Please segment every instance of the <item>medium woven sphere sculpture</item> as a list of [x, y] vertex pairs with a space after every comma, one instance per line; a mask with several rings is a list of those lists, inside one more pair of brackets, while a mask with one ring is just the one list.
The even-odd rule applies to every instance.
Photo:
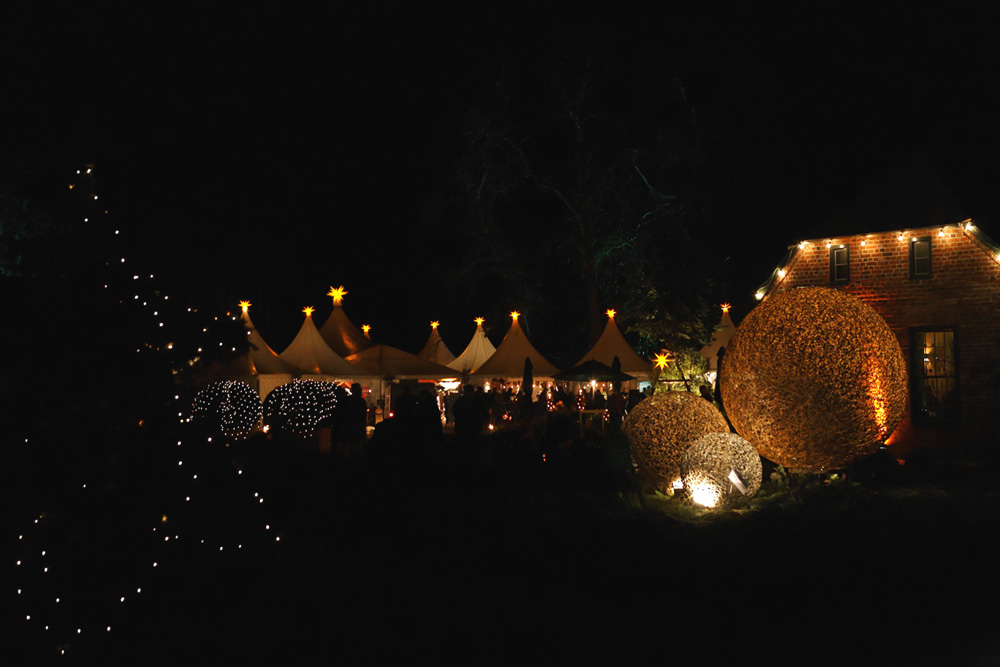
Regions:
[[680, 463], [684, 451], [701, 436], [711, 433], [728, 432], [729, 426], [719, 411], [712, 403], [701, 397], [687, 392], [671, 392], [654, 395], [638, 403], [623, 422], [623, 430], [629, 442], [631, 453], [642, 478], [663, 494], [681, 486]]
[[685, 491], [694, 503], [707, 507], [734, 507], [745, 503], [758, 492], [762, 481], [762, 468], [760, 456], [750, 443], [735, 433], [712, 433], [697, 439], [682, 455], [680, 466]]
[[733, 334], [720, 371], [723, 403], [734, 430], [749, 441], [762, 456], [793, 471], [816, 473], [841, 468], [874, 453], [893, 431], [902, 416], [906, 399], [907, 377], [905, 361], [895, 336], [879, 314], [851, 294], [827, 288], [810, 287], [777, 293], [751, 311]]

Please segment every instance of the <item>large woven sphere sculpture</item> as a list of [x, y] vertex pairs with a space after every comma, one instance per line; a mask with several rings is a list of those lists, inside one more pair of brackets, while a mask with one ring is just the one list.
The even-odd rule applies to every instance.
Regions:
[[734, 507], [745, 503], [758, 492], [762, 481], [762, 468], [760, 456], [750, 443], [735, 433], [712, 433], [697, 439], [682, 455], [680, 466], [685, 491], [694, 503], [707, 507]]
[[735, 331], [726, 352], [720, 373], [723, 403], [734, 430], [749, 441], [762, 456], [793, 471], [818, 472], [841, 468], [874, 453], [893, 431], [902, 416], [906, 398], [907, 376], [904, 358], [896, 338], [882, 317], [866, 304], [850, 294], [828, 288], [810, 287], [777, 293], [752, 310]]
[[631, 453], [642, 477], [663, 494], [681, 486], [680, 463], [683, 452], [695, 441], [705, 434], [730, 431], [728, 425], [718, 409], [710, 402], [700, 396], [685, 392], [671, 392], [654, 395], [638, 403], [623, 422], [623, 430], [629, 442]]

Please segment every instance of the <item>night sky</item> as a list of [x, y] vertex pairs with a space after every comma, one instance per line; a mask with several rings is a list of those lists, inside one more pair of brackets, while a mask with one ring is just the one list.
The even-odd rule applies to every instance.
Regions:
[[[711, 174], [721, 280], [739, 318], [752, 306], [752, 293], [789, 246], [800, 238], [975, 219], [987, 232], [1000, 237], [993, 187], [997, 180], [996, 73], [999, 24], [994, 13], [918, 14], [900, 4], [898, 13], [806, 17], [672, 10], [664, 17], [611, 15], [585, 22], [538, 16], [463, 17], [367, 10], [344, 14], [249, 10], [179, 15], [134, 8], [99, 17], [83, 11], [57, 19], [26, 15], [0, 27], [2, 114], [0, 140], [7, 170], [26, 163], [59, 187], [80, 164], [96, 164], [98, 191], [139, 256], [175, 289], [209, 308], [232, 308], [240, 298], [253, 301], [255, 321], [274, 348], [283, 349], [298, 327], [305, 304], [328, 310], [327, 286], [344, 284], [350, 293], [344, 305], [354, 321], [371, 323], [380, 340], [415, 350], [426, 337], [428, 320], [441, 318], [446, 342], [460, 350], [481, 307], [451, 302], [448, 286], [429, 280], [429, 268], [461, 250], [429, 225], [427, 198], [439, 185], [458, 123], [502, 65], [526, 73], [542, 68], [569, 45], [593, 44], [626, 83], [637, 67], [677, 72], [696, 118], [703, 170]], [[642, 114], [641, 104], [623, 96], [622, 117]]]

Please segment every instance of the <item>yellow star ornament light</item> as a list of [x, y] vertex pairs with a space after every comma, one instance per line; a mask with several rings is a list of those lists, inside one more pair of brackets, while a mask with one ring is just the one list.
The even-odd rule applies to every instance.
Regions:
[[656, 355], [654, 361], [656, 367], [661, 371], [666, 368], [670, 360], [670, 354], [664, 352]]
[[344, 296], [348, 293], [342, 284], [341, 286], [334, 288], [332, 285], [327, 295], [332, 297], [334, 306], [340, 306]]

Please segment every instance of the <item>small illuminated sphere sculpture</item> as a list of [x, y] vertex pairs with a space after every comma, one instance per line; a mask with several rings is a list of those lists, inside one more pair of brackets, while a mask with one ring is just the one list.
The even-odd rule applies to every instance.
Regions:
[[732, 335], [720, 372], [723, 403], [734, 429], [754, 446], [760, 455], [793, 471], [818, 473], [847, 466], [874, 453], [892, 433], [901, 418], [906, 401], [907, 377], [905, 361], [896, 337], [878, 313], [853, 295], [829, 288], [807, 287], [774, 294], [750, 312]]
[[762, 468], [760, 456], [749, 442], [735, 433], [713, 433], [700, 437], [682, 455], [680, 466], [685, 492], [694, 503], [706, 507], [734, 507], [746, 502], [758, 492], [762, 481]]
[[712, 403], [699, 396], [686, 392], [664, 392], [644, 399], [629, 413], [623, 424], [623, 431], [628, 439], [631, 453], [643, 481], [665, 494], [681, 487], [680, 461], [683, 454], [698, 438], [711, 433], [728, 432], [729, 428], [723, 416]]
[[295, 380], [290, 383], [275, 388], [268, 395], [263, 403], [264, 423], [269, 427], [291, 433], [301, 437], [310, 437], [316, 429], [332, 417], [337, 404], [336, 385], [332, 383], [312, 380]]
[[262, 414], [262, 405], [257, 392], [243, 382], [226, 380], [213, 383], [200, 390], [193, 401], [192, 417], [211, 421], [218, 424], [221, 432], [225, 437], [246, 438], [257, 430]]

